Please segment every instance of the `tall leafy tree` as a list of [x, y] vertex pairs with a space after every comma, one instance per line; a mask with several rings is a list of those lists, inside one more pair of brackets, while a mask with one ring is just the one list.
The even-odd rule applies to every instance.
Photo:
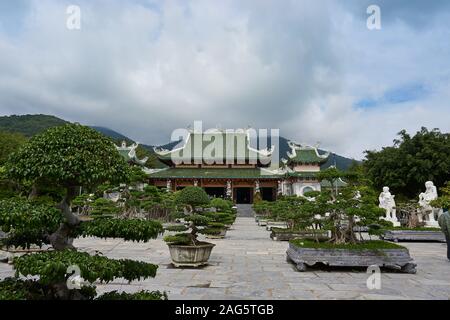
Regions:
[[386, 185], [390, 187], [395, 193], [399, 193], [409, 197], [415, 197], [423, 190], [425, 181], [432, 180], [438, 188], [444, 186], [445, 182], [450, 180], [450, 135], [447, 133], [441, 133], [437, 128], [430, 131], [426, 128], [423, 128], [413, 136], [409, 135], [404, 129], [399, 134], [399, 138], [394, 141], [394, 145], [389, 147], [385, 147], [380, 151], [366, 151], [366, 158], [364, 164], [368, 177], [372, 180], [375, 187], [379, 189]]
[[[82, 221], [72, 213], [71, 205], [79, 187], [93, 188], [103, 183], [125, 182], [129, 176], [129, 168], [110, 140], [92, 129], [76, 124], [69, 124], [59, 127], [52, 128], [34, 137], [19, 150], [10, 157], [6, 165], [7, 176], [20, 182], [35, 183], [62, 187], [65, 191], [64, 197], [56, 209], [48, 204], [41, 205], [19, 198], [0, 201], [0, 228], [7, 232], [7, 237], [0, 244], [27, 247], [33, 244], [41, 245], [45, 243], [51, 244], [54, 250], [15, 258], [13, 262], [16, 270], [16, 276], [38, 276], [39, 282], [29, 284], [17, 279], [0, 283], [0, 289], [9, 291], [6, 297], [29, 297], [30, 291], [41, 294], [40, 298], [83, 299], [95, 297], [95, 290], [86, 285], [72, 291], [67, 284], [69, 268], [75, 265], [81, 272], [80, 276], [89, 283], [96, 281], [109, 282], [118, 277], [131, 281], [156, 276], [157, 265], [127, 259], [113, 260], [97, 254], [93, 256], [76, 250], [71, 241], [72, 237], [82, 236], [111, 237], [134, 241], [147, 241], [156, 237], [162, 230], [161, 223], [151, 220], [100, 218], [89, 221]], [[140, 297], [163, 298], [163, 294], [141, 294]], [[10, 294], [19, 291], [24, 294]]]
[[109, 139], [92, 129], [78, 124], [70, 124], [52, 128], [34, 137], [17, 152], [12, 155], [7, 165], [7, 171], [10, 177], [15, 180], [61, 187], [65, 189], [65, 195], [58, 207], [66, 220], [55, 233], [51, 235], [50, 240], [53, 247], [57, 249], [62, 249], [72, 246], [68, 241], [72, 229], [80, 223], [79, 219], [71, 212], [71, 202], [75, 198], [80, 187], [92, 188], [106, 182], [125, 182], [129, 176], [128, 166], [115, 149], [114, 145]]
[[22, 144], [23, 144], [27, 141], [26, 137], [19, 133], [12, 133], [8, 132], [0, 131], [0, 166], [4, 165], [10, 154], [18, 150]]

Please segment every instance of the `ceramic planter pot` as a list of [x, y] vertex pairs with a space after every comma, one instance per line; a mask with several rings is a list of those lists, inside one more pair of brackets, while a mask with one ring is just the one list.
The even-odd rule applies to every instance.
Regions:
[[172, 261], [172, 262], [175, 267], [198, 267], [207, 264], [208, 261], [213, 248], [216, 245], [211, 243], [202, 242], [195, 246], [191, 245], [180, 245], [168, 244]]

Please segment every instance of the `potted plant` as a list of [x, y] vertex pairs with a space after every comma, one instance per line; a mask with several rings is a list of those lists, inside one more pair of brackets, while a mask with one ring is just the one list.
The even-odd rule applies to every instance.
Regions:
[[200, 213], [199, 207], [210, 203], [208, 196], [202, 188], [193, 186], [188, 186], [176, 194], [175, 201], [178, 205], [184, 209], [184, 220], [189, 223], [190, 234], [186, 232], [173, 235], [169, 235], [163, 238], [168, 244], [173, 265], [177, 267], [197, 267], [207, 264], [212, 250], [215, 244], [197, 240], [199, 231], [209, 223], [211, 219]]
[[[414, 273], [416, 265], [410, 256], [408, 249], [393, 243], [377, 240], [365, 240], [355, 232], [355, 226], [368, 226], [369, 234], [375, 232], [373, 226], [377, 224], [380, 216], [384, 215], [384, 210], [378, 207], [376, 195], [371, 189], [365, 186], [357, 186], [350, 185], [339, 190], [333, 189], [324, 190], [317, 195], [311, 205], [321, 217], [321, 223], [324, 228], [331, 231], [331, 238], [327, 241], [313, 241], [301, 239], [290, 240], [287, 256], [288, 260], [294, 262], [300, 272], [319, 263], [331, 266], [366, 267], [375, 265], [399, 270], [403, 272]], [[326, 179], [331, 182], [344, 175], [333, 167], [318, 174], [319, 179]]]

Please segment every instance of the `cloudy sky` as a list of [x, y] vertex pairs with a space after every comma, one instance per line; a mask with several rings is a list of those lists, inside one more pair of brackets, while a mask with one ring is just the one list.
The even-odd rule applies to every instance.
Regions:
[[[422, 126], [450, 131], [450, 1], [374, 0], [335, 1], [321, 0], [272, 1], [258, 0], [133, 1], [89, 0], [54, 1], [44, 0], [0, 0], [0, 115], [45, 113], [86, 124], [109, 127], [143, 143], [157, 144], [168, 142], [173, 129], [192, 125], [194, 120], [203, 120], [205, 128], [215, 127], [232, 128], [251, 126], [257, 128], [279, 128], [282, 135], [298, 142], [321, 143], [322, 147], [347, 156], [362, 158], [364, 149], [376, 149], [391, 144], [397, 132], [403, 129], [414, 132]], [[81, 8], [81, 30], [71, 30], [66, 27], [68, 6], [74, 4]], [[372, 3], [381, 8], [381, 30], [368, 30], [366, 21], [369, 16], [366, 11]]]

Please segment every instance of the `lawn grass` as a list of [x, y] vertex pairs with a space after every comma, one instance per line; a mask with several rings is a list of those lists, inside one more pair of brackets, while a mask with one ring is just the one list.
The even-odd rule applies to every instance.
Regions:
[[380, 240], [376, 240], [360, 242], [355, 244], [335, 244], [328, 242], [317, 242], [309, 240], [299, 239], [296, 239], [289, 241], [294, 245], [301, 248], [326, 249], [336, 249], [359, 250], [363, 250], [370, 249], [368, 250], [389, 249], [406, 249], [403, 246], [389, 242]]

